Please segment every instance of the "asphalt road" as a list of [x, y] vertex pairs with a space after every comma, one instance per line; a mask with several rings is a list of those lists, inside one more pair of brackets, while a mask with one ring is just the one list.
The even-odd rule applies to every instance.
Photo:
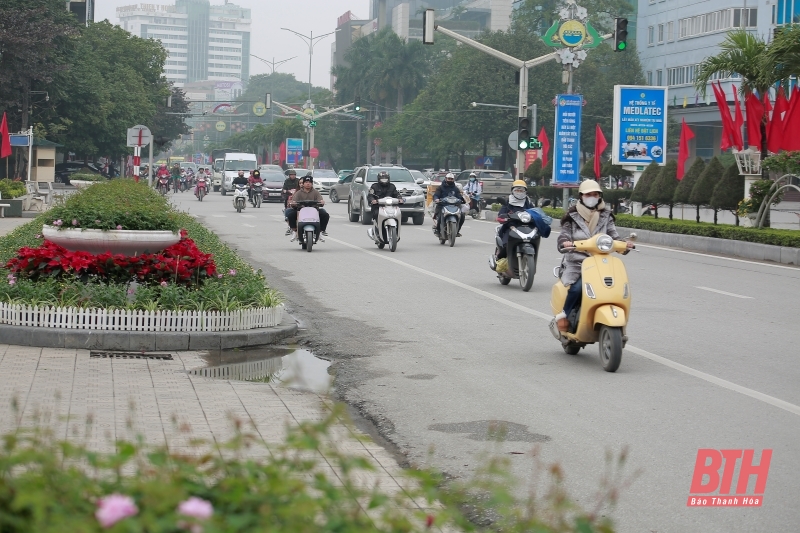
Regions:
[[[625, 257], [634, 296], [628, 343], [620, 369], [614, 375], [601, 370], [596, 344], [573, 356], [566, 355], [547, 329], [552, 269], [561, 259], [555, 248], [555, 234], [542, 242], [539, 269], [531, 292], [523, 293], [516, 282], [502, 287], [486, 264], [493, 247], [494, 223], [468, 220], [454, 248], [441, 246], [431, 233], [429, 218], [423, 226], [403, 225], [397, 253], [377, 249], [367, 236], [365, 226], [347, 221], [345, 203], [326, 205], [332, 215], [328, 239], [308, 254], [285, 236], [280, 204], [268, 204], [237, 215], [229, 197], [213, 194], [201, 203], [187, 193], [177, 195], [176, 204], [194, 214], [266, 273], [273, 285], [287, 293], [291, 310], [304, 324], [314, 352], [334, 361], [337, 395], [356, 407], [415, 464], [431, 464], [455, 476], [469, 476], [487, 450], [507, 455], [520, 482], [530, 484], [534, 467], [531, 450], [545, 463], [559, 462], [565, 472], [567, 488], [583, 506], [592, 507], [606, 467], [606, 452], [630, 451], [625, 473], [641, 472], [609, 512], [622, 532], [767, 532], [796, 530], [799, 521], [800, 437], [800, 379], [798, 338], [800, 310], [800, 269], [639, 245], [640, 252]], [[687, 501], [698, 448], [737, 449], [774, 450], [762, 508], [687, 508]], [[503, 421], [508, 434], [502, 444], [486, 440], [487, 429], [491, 420]]]

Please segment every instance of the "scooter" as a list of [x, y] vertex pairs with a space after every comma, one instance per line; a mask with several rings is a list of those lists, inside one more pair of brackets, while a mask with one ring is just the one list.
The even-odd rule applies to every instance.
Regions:
[[374, 226], [368, 229], [368, 234], [378, 247], [381, 250], [388, 244], [391, 252], [395, 252], [399, 238], [401, 212], [399, 208], [400, 200], [395, 198], [388, 197], [378, 199], [377, 204], [379, 205], [378, 214], [375, 220]]
[[297, 239], [303, 249], [310, 253], [314, 244], [318, 241], [321, 228], [320, 219], [317, 202], [309, 201], [305, 202], [297, 202]]
[[170, 177], [169, 175], [160, 175], [158, 178], [158, 189], [162, 195], [166, 195], [169, 191], [169, 187]]
[[246, 209], [247, 197], [248, 197], [247, 186], [245, 185], [236, 184], [234, 187], [233, 198], [233, 204], [239, 214], [245, 207]]
[[480, 217], [481, 209], [481, 198], [480, 194], [476, 193], [468, 193], [470, 199], [470, 203], [469, 214], [473, 219], [477, 219]]
[[203, 176], [199, 176], [197, 182], [196, 191], [195, 193], [197, 198], [202, 202], [204, 197], [208, 193], [208, 188], [206, 178]]
[[[531, 289], [536, 271], [537, 253], [541, 237], [531, 214], [527, 211], [518, 211], [520, 212], [509, 213], [507, 218], [498, 218], [499, 224], [496, 229], [496, 242], [497, 250], [506, 247], [508, 267], [506, 271], [496, 273], [501, 285], [508, 285], [512, 279], [519, 279], [520, 287], [525, 293]], [[504, 245], [500, 233], [503, 224], [509, 219], [519, 221], [520, 225], [509, 227], [508, 232], [507, 244]], [[490, 267], [496, 271], [496, 252], [490, 259]]]
[[448, 196], [440, 199], [442, 206], [439, 215], [438, 224], [440, 244], [444, 245], [448, 240], [450, 248], [454, 246], [457, 235], [461, 212], [460, 206], [463, 202], [463, 198], [452, 196]]
[[[562, 253], [576, 251], [590, 254], [582, 263], [582, 300], [568, 315], [569, 328], [567, 332], [560, 332], [554, 318], [549, 327], [554, 337], [560, 341], [565, 352], [570, 355], [575, 355], [588, 344], [598, 343], [602, 367], [608, 372], [615, 372], [620, 366], [623, 349], [628, 339], [626, 329], [630, 313], [631, 289], [624, 263], [619, 258], [611, 256], [611, 251], [627, 255], [627, 242], [614, 240], [606, 234], [599, 234], [589, 239], [575, 242], [573, 247], [561, 249]], [[563, 310], [568, 289], [560, 280], [554, 284], [551, 293], [551, 308], [555, 316]], [[563, 270], [563, 264], [554, 269], [554, 275], [559, 278]], [[633, 232], [629, 238], [632, 242], [637, 237]]]
[[263, 184], [256, 182], [251, 185], [250, 192], [251, 196], [250, 200], [253, 207], [260, 208], [263, 200]]

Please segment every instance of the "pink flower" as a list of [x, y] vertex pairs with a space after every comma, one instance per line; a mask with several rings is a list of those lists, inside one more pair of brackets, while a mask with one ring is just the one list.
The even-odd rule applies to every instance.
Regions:
[[137, 514], [138, 510], [132, 498], [118, 494], [113, 494], [104, 498], [100, 499], [95, 516], [102, 527], [108, 528], [123, 519]]
[[237, 272], [235, 269], [230, 269], [229, 271], [229, 275], [232, 276], [236, 276]]
[[64, 222], [60, 219], [59, 219], [53, 222], [54, 227], [55, 226], [61, 226], [63, 223]]
[[73, 219], [72, 221], [72, 225], [77, 227], [78, 223], [77, 219]]
[[163, 281], [159, 284], [163, 287], [167, 287], [168, 284], [167, 281]]
[[205, 520], [211, 517], [213, 513], [213, 508], [211, 503], [200, 498], [195, 497], [191, 497], [180, 504], [178, 508], [178, 513], [185, 516], [203, 520]]
[[218, 274], [217, 277], [219, 278], [223, 278], [223, 274]]
[[117, 225], [116, 228], [118, 230], [122, 230], [122, 226], [121, 225]]
[[99, 225], [101, 222], [99, 219], [97, 219], [94, 221], [96, 222], [94, 223]]
[[38, 239], [42, 238], [42, 235], [41, 234], [38, 234], [34, 237]]
[[12, 286], [16, 284], [16, 278], [13, 278], [13, 277], [9, 279], [8, 283]]

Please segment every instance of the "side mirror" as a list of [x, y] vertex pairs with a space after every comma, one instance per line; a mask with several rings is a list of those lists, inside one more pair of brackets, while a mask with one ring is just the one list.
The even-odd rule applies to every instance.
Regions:
[[420, 178], [419, 178], [415, 180], [416, 184], [421, 185], [424, 183], [424, 180]]
[[358, 177], [354, 179], [354, 183], [362, 184], [363, 183], [363, 179], [362, 177]]
[[339, 184], [343, 184], [344, 182], [344, 178], [340, 178], [338, 181]]

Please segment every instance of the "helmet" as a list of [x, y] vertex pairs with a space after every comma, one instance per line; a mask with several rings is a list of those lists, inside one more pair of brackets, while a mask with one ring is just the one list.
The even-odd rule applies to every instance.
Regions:
[[301, 178], [300, 181], [302, 183], [309, 182], [313, 183], [313, 177], [309, 174], [307, 174], [307, 175]]
[[589, 179], [584, 181], [583, 181], [579, 187], [579, 194], [584, 194], [592, 192], [599, 192], [602, 196], [602, 189], [598, 183], [595, 180]]
[[[390, 179], [390, 174], [386, 171], [380, 171], [377, 177], [379, 182], [384, 183], [388, 183]], [[382, 181], [382, 180], [386, 180], [387, 181]]]
[[255, 170], [253, 173], [253, 177], [258, 178], [260, 177], [260, 172], [259, 170]]
[[245, 170], [241, 169], [239, 171], [238, 169], [238, 174], [240, 175], [244, 175], [244, 171]]
[[288, 175], [290, 176], [292, 175], [296, 175], [296, 173], [295, 169], [289, 169], [288, 171]]
[[469, 175], [470, 180], [473, 180], [477, 178], [477, 177], [476, 173], [472, 172]]
[[445, 180], [449, 180], [451, 179], [455, 180], [455, 177], [453, 173], [451, 172], [450, 172], [446, 174], [445, 179]]
[[512, 189], [518, 187], [522, 187], [527, 189], [527, 183], [523, 180], [515, 180], [512, 184]]

